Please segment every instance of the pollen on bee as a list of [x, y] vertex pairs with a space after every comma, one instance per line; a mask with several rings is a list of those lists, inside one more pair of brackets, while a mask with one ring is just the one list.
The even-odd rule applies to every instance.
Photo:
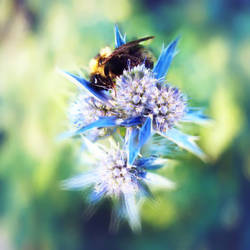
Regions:
[[90, 71], [91, 72], [96, 72], [98, 69], [98, 60], [94, 58], [92, 58], [89, 63]]
[[107, 46], [103, 48], [100, 50], [100, 56], [103, 57], [107, 57], [111, 55], [112, 53], [112, 51], [110, 47]]

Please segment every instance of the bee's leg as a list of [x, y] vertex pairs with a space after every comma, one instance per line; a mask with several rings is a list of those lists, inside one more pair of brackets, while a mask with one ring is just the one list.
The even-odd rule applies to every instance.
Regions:
[[138, 65], [138, 63], [139, 65], [141, 61], [140, 58], [137, 57], [132, 55], [128, 55], [129, 60], [128, 58], [128, 60], [129, 64], [128, 69], [131, 69], [131, 67], [134, 67]]
[[127, 61], [127, 67], [130, 72], [131, 69], [131, 60], [129, 58]]

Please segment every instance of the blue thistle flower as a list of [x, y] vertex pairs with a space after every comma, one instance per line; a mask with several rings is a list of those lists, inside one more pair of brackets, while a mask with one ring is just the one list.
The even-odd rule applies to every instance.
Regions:
[[156, 79], [154, 73], [143, 65], [139, 65], [131, 69], [124, 71], [122, 76], [117, 79], [116, 84], [117, 88], [116, 92], [117, 98], [117, 103], [121, 110], [125, 110], [126, 116], [130, 117], [139, 116], [146, 117], [151, 116], [153, 120], [153, 128], [157, 131], [163, 133], [172, 128], [186, 113], [186, 98], [178, 89]]
[[[72, 132], [73, 133], [78, 130], [87, 125], [90, 124], [99, 119], [99, 117], [112, 116], [116, 115], [114, 111], [111, 106], [106, 105], [102, 102], [95, 98], [91, 96], [86, 95], [86, 93], [80, 91], [77, 95], [73, 100], [69, 107], [68, 114]], [[89, 132], [87, 136], [93, 141], [97, 140], [98, 138], [112, 133], [112, 129], [102, 128], [95, 128]]]
[[154, 170], [163, 167], [166, 161], [155, 157], [139, 158], [137, 153], [134, 153], [134, 149], [138, 146], [134, 136], [133, 130], [127, 129], [131, 131], [127, 133], [124, 146], [121, 148], [117, 145], [113, 143], [110, 149], [108, 150], [96, 143], [94, 144], [84, 137], [84, 141], [89, 150], [97, 160], [93, 169], [89, 171], [64, 181], [61, 186], [65, 189], [81, 190], [87, 188], [91, 188], [92, 190], [88, 199], [91, 204], [95, 204], [104, 198], [110, 198], [114, 200], [116, 205], [115, 210], [117, 220], [122, 218], [127, 219], [131, 228], [136, 231], [140, 230], [140, 225], [139, 204], [142, 200], [142, 197], [151, 196], [149, 186], [154, 186], [160, 188], [174, 189], [175, 185], [173, 182], [157, 174], [147, 171], [150, 170]]
[[[116, 89], [108, 92], [97, 88], [82, 77], [74, 75], [70, 73], [61, 71], [67, 78], [81, 87], [86, 89], [93, 97], [103, 104], [103, 107], [108, 107], [113, 112], [102, 115], [97, 119], [91, 123], [85, 124], [80, 128], [72, 132], [65, 133], [63, 137], [73, 136], [81, 134], [91, 129], [122, 126], [127, 127], [133, 127], [132, 134], [134, 138], [139, 138], [141, 134], [146, 134], [145, 139], [140, 141], [145, 143], [147, 138], [156, 133], [160, 134], [176, 144], [180, 147], [194, 154], [204, 160], [206, 157], [205, 155], [195, 142], [197, 137], [186, 134], [177, 129], [181, 123], [188, 122], [202, 124], [209, 122], [209, 118], [204, 115], [200, 109], [189, 108], [187, 104], [187, 98], [183, 95], [179, 89], [170, 85], [164, 80], [174, 57], [176, 53], [176, 47], [179, 39], [177, 38], [165, 48], [163, 48], [153, 70], [147, 68], [142, 64], [124, 71], [122, 75], [116, 78]], [[125, 36], [122, 36], [117, 26], [115, 26], [115, 46], [118, 47], [126, 43]], [[146, 123], [150, 124], [150, 130], [142, 131], [147, 128]], [[142, 129], [137, 129], [138, 125]]]

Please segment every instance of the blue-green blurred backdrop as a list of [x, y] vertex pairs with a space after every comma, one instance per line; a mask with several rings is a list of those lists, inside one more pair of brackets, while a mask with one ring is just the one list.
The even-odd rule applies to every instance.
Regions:
[[[207, 0], [201, 1], [167, 0], [118, 0], [75, 0], [71, 1], [27, 0], [0, 0], [0, 204], [0, 249], [7, 250], [13, 249], [32, 250], [60, 249], [147, 250], [246, 250], [250, 249], [250, 135], [249, 131], [250, 101], [250, 0]], [[209, 156], [211, 160], [206, 164], [191, 156], [178, 162], [167, 172], [168, 176], [178, 184], [178, 189], [172, 192], [156, 193], [156, 203], [146, 203], [142, 208], [142, 219], [143, 229], [141, 234], [134, 235], [126, 224], [122, 225], [119, 232], [113, 236], [107, 231], [110, 217], [110, 202], [102, 203], [92, 218], [87, 221], [84, 215], [86, 204], [82, 193], [61, 191], [59, 187], [59, 181], [72, 175], [81, 169], [77, 164], [80, 143], [76, 141], [56, 142], [55, 137], [67, 128], [66, 108], [69, 100], [76, 90], [73, 86], [55, 73], [56, 66], [69, 70], [85, 69], [90, 59], [105, 45], [114, 45], [113, 36], [113, 23], [118, 23], [129, 39], [150, 35], [157, 36], [150, 45], [157, 57], [163, 41], [167, 43], [180, 34], [179, 54], [175, 58], [168, 76], [170, 82], [180, 87], [189, 96], [191, 105], [206, 107], [208, 114], [215, 120], [214, 124], [206, 128], [197, 127], [194, 133], [201, 135], [200, 145]]]

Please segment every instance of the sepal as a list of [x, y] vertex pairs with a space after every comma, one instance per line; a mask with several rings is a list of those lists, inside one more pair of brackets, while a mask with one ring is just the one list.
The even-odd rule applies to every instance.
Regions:
[[202, 109], [194, 108], [190, 108], [187, 112], [182, 119], [182, 122], [188, 122], [197, 124], [202, 125], [207, 125], [211, 123], [213, 121], [210, 118], [203, 113]]
[[188, 135], [176, 129], [172, 128], [165, 133], [160, 133], [160, 134], [176, 144], [180, 147], [192, 153], [203, 160], [204, 161], [206, 161], [206, 157], [207, 158], [203, 151], [201, 150], [195, 142], [198, 138], [199, 137]]
[[152, 187], [159, 188], [174, 189], [176, 186], [176, 184], [172, 181], [161, 176], [160, 175], [149, 172], [146, 175], [145, 179], [144, 179], [146, 183], [152, 185]]
[[165, 48], [163, 47], [160, 55], [153, 70], [157, 79], [161, 79], [165, 78], [174, 56], [175, 56], [176, 52], [176, 47], [179, 40], [179, 38], [178, 38], [173, 41]]
[[150, 136], [151, 134], [152, 122], [151, 118], [148, 117], [141, 128], [132, 128], [129, 134], [127, 135], [129, 136], [127, 144], [128, 144], [128, 164], [131, 166], [139, 153], [142, 147], [146, 142]]
[[115, 32], [114, 30], [115, 34], [115, 48], [117, 48], [126, 43], [126, 35], [122, 36], [117, 24], [115, 26]]
[[126, 193], [124, 195], [124, 201], [125, 209], [128, 221], [130, 226], [133, 231], [137, 232], [141, 231], [141, 227], [139, 211], [138, 204], [137, 204], [135, 195]]
[[97, 179], [97, 177], [94, 171], [90, 171], [83, 174], [78, 175], [69, 179], [67, 179], [61, 182], [61, 187], [62, 189], [79, 190], [83, 189], [94, 184]]
[[77, 85], [78, 87], [86, 89], [90, 94], [98, 99], [102, 102], [109, 103], [109, 102], [111, 99], [111, 97], [104, 92], [106, 91], [97, 88], [92, 84], [88, 81], [81, 77], [68, 72], [63, 70], [57, 69], [58, 72], [70, 81]]

